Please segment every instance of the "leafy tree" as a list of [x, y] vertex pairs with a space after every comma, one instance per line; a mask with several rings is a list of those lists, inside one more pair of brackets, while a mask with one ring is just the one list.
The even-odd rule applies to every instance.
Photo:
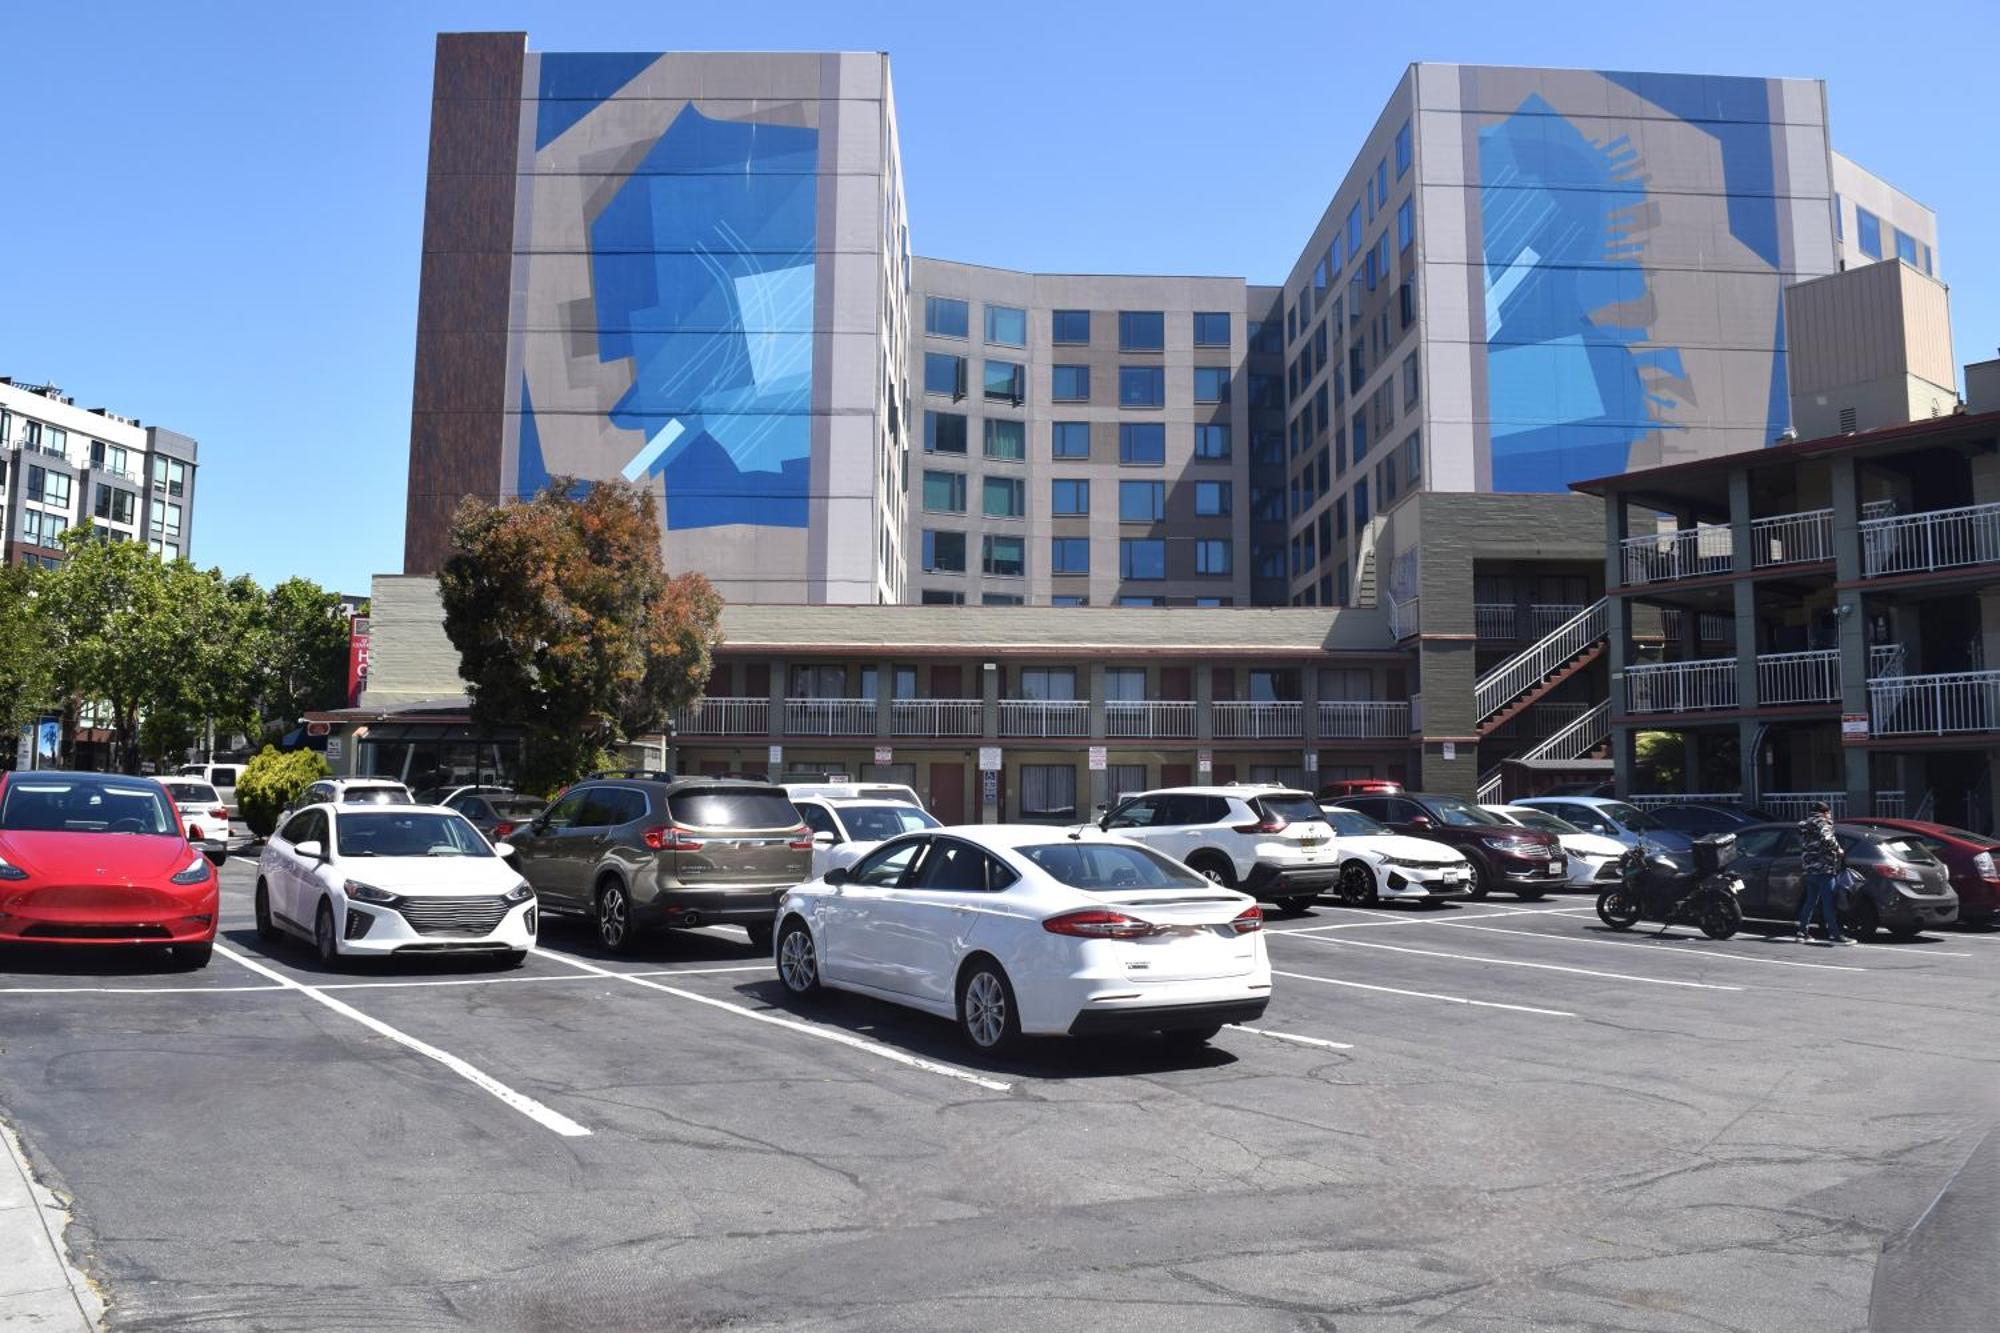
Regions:
[[0, 566], [0, 744], [10, 745], [20, 729], [31, 724], [56, 702], [55, 662], [45, 607], [35, 588], [37, 572], [25, 566]]
[[253, 834], [265, 838], [275, 830], [279, 816], [312, 782], [328, 775], [329, 768], [323, 756], [316, 751], [302, 750], [287, 753], [268, 745], [250, 760], [238, 777], [235, 793], [241, 815]]
[[719, 637], [720, 597], [700, 573], [670, 577], [662, 566], [657, 508], [652, 495], [620, 482], [600, 483], [577, 495], [570, 478], [556, 478], [531, 501], [497, 507], [470, 496], [454, 515], [450, 554], [439, 576], [446, 632], [461, 655], [461, 674], [469, 684], [475, 720], [487, 726], [520, 726], [528, 739], [522, 781], [530, 789], [545, 789], [585, 774], [601, 749], [629, 736], [660, 728], [671, 711], [696, 699], [710, 672], [712, 650]]
[[345, 705], [350, 625], [339, 595], [325, 590], [311, 580], [295, 577], [276, 584], [265, 597], [262, 696], [259, 708], [266, 726], [287, 729], [306, 712]]

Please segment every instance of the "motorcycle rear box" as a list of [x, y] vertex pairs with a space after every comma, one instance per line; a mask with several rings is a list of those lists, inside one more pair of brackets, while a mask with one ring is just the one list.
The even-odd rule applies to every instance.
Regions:
[[1695, 867], [1699, 874], [1710, 874], [1720, 871], [1731, 863], [1737, 857], [1736, 836], [1729, 833], [1714, 833], [1695, 838], [1692, 843]]

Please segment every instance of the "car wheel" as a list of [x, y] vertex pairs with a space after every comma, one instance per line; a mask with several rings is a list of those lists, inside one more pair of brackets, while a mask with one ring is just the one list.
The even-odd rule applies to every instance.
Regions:
[[1224, 888], [1234, 890], [1237, 886], [1236, 878], [1230, 865], [1220, 857], [1213, 855], [1199, 855], [1188, 865], [1204, 878]]
[[971, 965], [961, 978], [958, 990], [958, 1016], [961, 1032], [974, 1047], [985, 1052], [997, 1052], [1012, 1044], [1019, 1037], [1019, 1019], [1011, 986], [999, 965], [991, 959], [982, 958]]
[[1175, 1051], [1192, 1051], [1206, 1046], [1221, 1031], [1221, 1025], [1167, 1030], [1160, 1034], [1169, 1049]]
[[330, 902], [322, 898], [317, 910], [315, 920], [314, 939], [317, 955], [322, 965], [331, 968], [338, 967], [340, 960], [338, 942], [333, 913]]
[[500, 968], [509, 970], [520, 968], [525, 964], [528, 957], [528, 950], [509, 950], [501, 956]]
[[809, 929], [802, 920], [793, 917], [787, 921], [776, 946], [776, 961], [780, 979], [789, 995], [802, 999], [816, 996], [821, 989], [815, 946]]
[[632, 918], [629, 898], [623, 885], [615, 881], [607, 881], [599, 891], [596, 908], [596, 920], [600, 942], [607, 951], [616, 954], [628, 953], [633, 949], [636, 932]]
[[1363, 861], [1351, 860], [1343, 865], [1337, 885], [1338, 898], [1345, 905], [1355, 907], [1373, 907], [1379, 900], [1376, 882], [1372, 871]]
[[1857, 894], [1852, 906], [1841, 918], [1843, 927], [1850, 936], [1859, 941], [1867, 941], [1874, 938], [1880, 926], [1879, 912], [1874, 902]]
[[1280, 899], [1280, 907], [1286, 912], [1293, 915], [1302, 915], [1307, 913], [1317, 901], [1317, 895], [1296, 895]]
[[1546, 895], [1541, 888], [1530, 885], [1524, 885], [1516, 888], [1515, 892], [1518, 900], [1523, 901], [1535, 901], [1540, 900]]
[[1489, 874], [1483, 863], [1473, 858], [1470, 862], [1471, 877], [1468, 897], [1475, 900], [1485, 899], [1490, 891]]
[[180, 967], [191, 970], [207, 967], [211, 960], [214, 946], [212, 940], [198, 943], [180, 944], [173, 946], [173, 959]]
[[769, 955], [773, 952], [774, 926], [768, 922], [757, 922], [746, 926], [749, 938], [749, 943], [753, 950], [764, 955]]
[[270, 914], [268, 884], [260, 878], [255, 889], [254, 902], [256, 933], [259, 940], [268, 943], [275, 943], [281, 934]]
[[1890, 928], [1889, 933], [1893, 939], [1906, 942], [1919, 938], [1922, 928], [1918, 926], [1899, 926]]

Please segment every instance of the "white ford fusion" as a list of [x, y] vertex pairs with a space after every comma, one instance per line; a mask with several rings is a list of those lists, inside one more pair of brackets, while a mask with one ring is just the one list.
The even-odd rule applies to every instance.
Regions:
[[967, 1041], [984, 1052], [1002, 1048], [1023, 1034], [1099, 1034], [1157, 1030], [1175, 1045], [1199, 1045], [1228, 1024], [1256, 1019], [1269, 1003], [1271, 975], [1255, 899], [1216, 885], [1158, 851], [1094, 830], [983, 824], [925, 830], [885, 841], [861, 860], [786, 892], [777, 910], [775, 954], [780, 979], [790, 996], [805, 999], [824, 986], [853, 991], [956, 1020]]
[[1397, 834], [1368, 815], [1333, 805], [1322, 808], [1335, 833], [1335, 846], [1342, 868], [1334, 890], [1340, 901], [1351, 906], [1368, 906], [1381, 901], [1411, 901], [1426, 905], [1469, 896], [1472, 882], [1471, 867], [1465, 856], [1451, 846], [1432, 840]]
[[423, 806], [318, 804], [293, 812], [267, 843], [259, 863], [254, 901], [259, 938], [272, 943], [288, 932], [312, 942], [325, 965], [356, 955], [482, 953], [513, 967], [523, 962], [537, 935], [537, 904], [533, 889], [503, 859], [511, 849], [492, 845], [456, 811]]

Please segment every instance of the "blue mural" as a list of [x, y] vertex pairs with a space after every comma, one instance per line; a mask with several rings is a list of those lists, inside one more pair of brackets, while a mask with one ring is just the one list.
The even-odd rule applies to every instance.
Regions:
[[660, 57], [653, 53], [568, 53], [542, 56], [538, 86], [536, 149], [540, 150], [582, 119]]

